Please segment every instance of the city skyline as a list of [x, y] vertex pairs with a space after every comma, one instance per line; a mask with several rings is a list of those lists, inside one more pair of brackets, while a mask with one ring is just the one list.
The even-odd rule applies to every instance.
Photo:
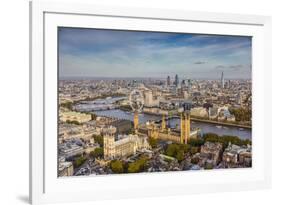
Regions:
[[57, 173], [58, 177], [104, 175], [132, 173], [221, 169], [244, 168], [252, 168], [252, 92], [251, 69], [251, 37], [171, 33], [72, 28], [59, 28], [58, 33], [58, 72], [58, 135], [58, 168]]
[[59, 75], [60, 79], [68, 79], [107, 78], [115, 77], [118, 78], [155, 78], [164, 79], [169, 75], [172, 79], [177, 73], [180, 79], [186, 78], [193, 79], [208, 79], [212, 80], [219, 79], [222, 71], [225, 79], [251, 79], [251, 37], [190, 34], [171, 33], [128, 31], [91, 29], [67, 28], [59, 28]]

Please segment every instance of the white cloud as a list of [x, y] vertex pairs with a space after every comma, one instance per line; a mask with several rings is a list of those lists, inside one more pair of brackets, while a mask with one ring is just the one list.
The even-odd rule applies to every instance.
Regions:
[[[67, 34], [63, 39], [63, 48], [60, 53], [60, 76], [101, 77], [162, 77], [177, 74], [181, 76], [189, 76], [195, 78], [216, 78], [218, 74], [213, 69], [220, 65], [224, 66], [224, 70], [234, 77], [249, 76], [250, 78], [250, 73], [249, 69], [231, 69], [230, 65], [245, 64], [251, 64], [251, 50], [247, 41], [229, 41], [224, 44], [213, 42], [200, 45], [194, 45], [193, 43], [209, 37], [200, 35], [185, 39], [186, 43], [182, 44], [170, 45], [164, 42], [159, 43], [150, 39], [165, 40], [167, 36], [160, 34], [151, 34], [151, 35], [140, 33], [133, 35], [127, 32], [116, 33], [113, 35], [108, 32], [103, 35], [94, 32], [90, 35], [81, 31], [74, 35]], [[94, 51], [83, 50], [83, 45], [90, 46]], [[205, 62], [200, 64], [193, 62]]]

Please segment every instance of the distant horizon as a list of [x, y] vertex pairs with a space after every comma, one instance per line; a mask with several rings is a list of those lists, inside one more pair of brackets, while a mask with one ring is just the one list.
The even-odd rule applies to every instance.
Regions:
[[[131, 80], [136, 79], [136, 80], [140, 79], [144, 79], [149, 80], [149, 79], [162, 80], [166, 80], [167, 78], [169, 76], [166, 76], [166, 78], [160, 77], [101, 77], [89, 76], [85, 77], [81, 76], [62, 76], [58, 79], [61, 80], [95, 80], [110, 79], [114, 80], [127, 79]], [[181, 78], [179, 75], [179, 79], [183, 79], [188, 80], [186, 79], [195, 80], [216, 80], [220, 81], [222, 79], [218, 78], [212, 78], [214, 79], [205, 78]], [[230, 78], [224, 77], [225, 80], [251, 80], [251, 78]], [[170, 75], [171, 80], [173, 81], [173, 78], [176, 76], [172, 76]]]
[[74, 77], [77, 78], [98, 77], [100, 76], [122, 78], [132, 78], [136, 76], [144, 78], [153, 78], [179, 75], [185, 78], [196, 79], [219, 79], [222, 71], [225, 73], [225, 78], [240, 79], [252, 79], [252, 38], [248, 36], [211, 35], [203, 34], [173, 33], [142, 31], [113, 30], [99, 29], [58, 27], [58, 54], [59, 76], [66, 78]]

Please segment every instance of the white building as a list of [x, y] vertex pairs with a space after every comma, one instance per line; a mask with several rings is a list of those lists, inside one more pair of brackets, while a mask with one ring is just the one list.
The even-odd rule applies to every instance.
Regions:
[[90, 121], [92, 119], [91, 114], [82, 113], [78, 112], [74, 112], [72, 111], [70, 112], [64, 112], [60, 113], [60, 120], [63, 122], [71, 122], [75, 121], [79, 123], [84, 123]]
[[60, 177], [65, 176], [73, 176], [73, 173], [74, 171], [72, 162], [60, 162], [59, 165], [59, 175]]
[[238, 167], [239, 165], [243, 165], [247, 167], [250, 167], [252, 162], [252, 149], [250, 145], [246, 146], [240, 146], [233, 144], [229, 143], [228, 147], [225, 150], [222, 157], [223, 161], [227, 167]]
[[78, 145], [74, 142], [65, 142], [67, 143], [60, 144], [59, 147], [60, 156], [62, 156], [66, 158], [71, 157], [82, 154], [84, 151], [83, 146], [80, 146]]
[[220, 157], [221, 159], [221, 155], [223, 147], [224, 146], [220, 143], [215, 143], [206, 141], [204, 145], [201, 146], [200, 157], [200, 162], [201, 166], [205, 166], [206, 164], [211, 162], [214, 165], [212, 166], [216, 166], [219, 161]]
[[202, 107], [195, 107], [197, 108], [192, 108], [190, 112], [191, 116], [200, 117], [208, 117], [208, 113], [206, 109]]
[[104, 158], [107, 159], [112, 159], [131, 155], [136, 154], [136, 151], [140, 149], [147, 149], [150, 147], [147, 141], [147, 137], [141, 137], [137, 135], [119, 135], [115, 141], [115, 135], [116, 127], [115, 130], [111, 127], [105, 135], [104, 138]]
[[73, 176], [74, 169], [73, 166], [72, 162], [68, 162], [64, 160], [66, 159], [64, 157], [60, 157], [62, 158], [59, 158], [59, 166], [58, 173], [59, 177], [68, 176]]
[[159, 106], [159, 101], [158, 97], [154, 96], [152, 91], [151, 90], [148, 90], [144, 91], [144, 106], [149, 107]]

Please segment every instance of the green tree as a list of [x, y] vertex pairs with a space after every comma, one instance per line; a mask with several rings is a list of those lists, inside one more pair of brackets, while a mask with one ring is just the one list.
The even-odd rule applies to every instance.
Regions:
[[131, 173], [136, 173], [140, 171], [140, 168], [138, 164], [134, 162], [132, 163], [130, 163], [128, 167], [128, 172]]
[[178, 150], [176, 154], [176, 158], [180, 163], [184, 158], [184, 151], [182, 150]]
[[136, 162], [129, 163], [128, 168], [128, 172], [131, 173], [135, 173], [139, 172], [144, 171], [147, 165], [147, 160], [149, 160], [145, 157], [141, 157], [140, 159], [135, 161]]
[[189, 144], [192, 146], [200, 146], [204, 144], [204, 140], [202, 139], [192, 139], [194, 138], [190, 139]]
[[226, 148], [227, 147], [229, 143], [235, 144], [240, 146], [245, 145], [251, 144], [251, 141], [247, 139], [245, 140], [243, 140], [236, 136], [229, 136], [223, 135], [225, 136], [219, 136], [215, 134], [211, 133], [208, 133], [203, 136], [205, 143], [206, 141], [213, 142], [217, 142], [222, 143], [224, 148]]
[[90, 152], [90, 156], [93, 158], [96, 158], [103, 157], [103, 148], [98, 148], [100, 147], [97, 148], [93, 151]]
[[199, 150], [198, 151], [198, 147], [192, 146], [194, 147], [191, 147], [190, 153], [192, 154], [196, 154]]
[[86, 160], [86, 157], [80, 156], [80, 157], [76, 159], [73, 163], [74, 167], [77, 168], [81, 166]]
[[99, 135], [95, 135], [91, 136], [93, 137], [95, 142], [97, 143], [102, 147], [103, 147], [104, 141], [103, 142], [103, 137]]
[[150, 137], [148, 140], [149, 143], [152, 148], [156, 148], [158, 144], [158, 140], [154, 138]]
[[190, 151], [191, 147], [191, 145], [189, 144], [180, 144], [180, 149], [184, 151], [184, 153], [186, 153]]
[[184, 158], [184, 154], [188, 152], [189, 152], [190, 148], [190, 145], [188, 144], [169, 144], [165, 152], [166, 155], [176, 158], [178, 161], [182, 161]]
[[178, 145], [176, 144], [169, 144], [166, 150], [166, 155], [173, 157], [175, 157], [177, 153], [177, 152], [179, 149]]
[[115, 160], [111, 162], [110, 165], [111, 168], [114, 173], [123, 173], [124, 171], [124, 169], [122, 161], [118, 160]]
[[251, 121], [252, 114], [252, 110], [247, 108], [230, 108], [229, 110], [231, 114], [233, 114], [235, 116], [235, 120], [239, 122], [242, 121], [242, 122], [245, 121]]
[[80, 125], [80, 123], [79, 122], [75, 120], [71, 121], [72, 120], [66, 120], [66, 123], [71, 124]]

